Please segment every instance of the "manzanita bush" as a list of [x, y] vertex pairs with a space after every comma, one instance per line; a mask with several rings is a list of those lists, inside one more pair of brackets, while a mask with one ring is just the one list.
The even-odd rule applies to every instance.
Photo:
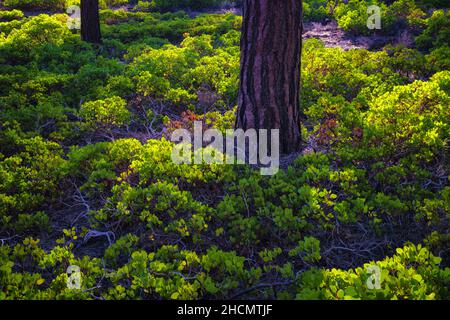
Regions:
[[[450, 216], [449, 153], [450, 119], [450, 77], [448, 13], [438, 1], [304, 1], [306, 21], [336, 20], [340, 27], [355, 34], [369, 32], [365, 26], [367, 5], [378, 5], [390, 15], [379, 35], [392, 33], [397, 28], [407, 28], [416, 39], [410, 47], [389, 45], [379, 50], [329, 48], [316, 38], [304, 42], [302, 61], [302, 133], [306, 149], [273, 177], [261, 176], [255, 168], [243, 165], [177, 165], [170, 159], [173, 146], [167, 135], [176, 128], [192, 128], [193, 121], [203, 121], [206, 126], [225, 131], [235, 124], [239, 71], [241, 17], [231, 14], [202, 14], [193, 18], [176, 8], [200, 9], [220, 5], [222, 1], [142, 1], [128, 10], [106, 9], [127, 4], [132, 1], [101, 1], [102, 46], [92, 46], [81, 41], [78, 34], [67, 29], [65, 8], [77, 1], [4, 1], [0, 2], [7, 10], [0, 11], [0, 299], [262, 299], [448, 299], [450, 285], [448, 220]], [[81, 274], [80, 288], [67, 287], [69, 266], [79, 266]], [[367, 285], [374, 265], [381, 271], [377, 289]], [[26, 17], [21, 10], [42, 10], [41, 14]]]

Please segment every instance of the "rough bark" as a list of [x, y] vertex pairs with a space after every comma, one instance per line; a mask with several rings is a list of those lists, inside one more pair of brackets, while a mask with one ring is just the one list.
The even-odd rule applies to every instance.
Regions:
[[302, 22], [302, 0], [243, 0], [243, 21], [241, 41], [241, 69], [239, 93], [239, 101], [236, 127], [244, 129], [280, 129], [280, 153], [287, 154], [299, 151], [301, 142], [299, 104], [300, 84], [300, 69]]
[[101, 43], [100, 20], [99, 19], [99, 5], [98, 0], [81, 0], [81, 34], [82, 40], [90, 43], [99, 44]]

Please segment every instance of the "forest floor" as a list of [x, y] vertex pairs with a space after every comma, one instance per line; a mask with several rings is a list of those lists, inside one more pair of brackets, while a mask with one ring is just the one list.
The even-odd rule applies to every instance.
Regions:
[[361, 36], [355, 36], [347, 33], [338, 27], [336, 21], [328, 21], [324, 23], [314, 22], [304, 23], [303, 39], [315, 38], [320, 40], [324, 43], [326, 47], [339, 47], [345, 50], [356, 49], [378, 50], [389, 44], [402, 44], [408, 47], [412, 45], [413, 37], [409, 34], [407, 30], [400, 30], [398, 34], [394, 36], [383, 36], [379, 35]]

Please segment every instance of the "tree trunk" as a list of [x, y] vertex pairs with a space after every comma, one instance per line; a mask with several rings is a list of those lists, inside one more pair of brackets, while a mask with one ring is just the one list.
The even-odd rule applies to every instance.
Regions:
[[239, 93], [239, 101], [236, 127], [244, 129], [280, 129], [280, 153], [287, 154], [299, 151], [301, 142], [299, 106], [302, 20], [302, 0], [243, 0], [243, 23], [241, 41], [241, 69]]
[[81, 36], [84, 41], [96, 44], [101, 44], [101, 37], [99, 15], [99, 7], [98, 0], [81, 0]]

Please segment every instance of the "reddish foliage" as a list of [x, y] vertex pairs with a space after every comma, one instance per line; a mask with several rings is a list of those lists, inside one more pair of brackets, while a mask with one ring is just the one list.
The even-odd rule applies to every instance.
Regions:
[[333, 141], [336, 136], [334, 130], [337, 126], [338, 124], [336, 119], [328, 119], [323, 122], [318, 130], [317, 135], [317, 142], [320, 144], [328, 144], [332, 141]]

